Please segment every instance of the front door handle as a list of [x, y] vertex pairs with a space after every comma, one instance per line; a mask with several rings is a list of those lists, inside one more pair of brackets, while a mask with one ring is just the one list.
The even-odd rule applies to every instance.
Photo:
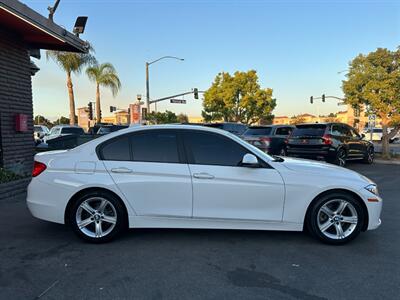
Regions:
[[194, 173], [193, 176], [194, 177], [198, 179], [213, 179], [216, 178], [212, 175], [207, 173]]
[[124, 167], [121, 167], [117, 168], [113, 168], [110, 170], [114, 173], [130, 173], [134, 172], [130, 169]]

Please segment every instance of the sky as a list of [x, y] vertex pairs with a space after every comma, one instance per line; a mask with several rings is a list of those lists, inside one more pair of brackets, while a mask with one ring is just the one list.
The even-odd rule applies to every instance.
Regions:
[[[101, 63], [110, 62], [116, 67], [122, 83], [122, 90], [114, 99], [109, 91], [102, 89], [102, 106], [103, 116], [109, 115], [109, 105], [125, 108], [136, 99], [137, 94], [145, 95], [145, 63], [166, 55], [181, 57], [185, 61], [163, 60], [150, 66], [150, 98], [155, 99], [195, 89], [208, 90], [218, 72], [246, 71], [252, 69], [257, 71], [261, 88], [273, 88], [273, 95], [277, 100], [277, 106], [273, 113], [277, 116], [305, 113], [326, 114], [345, 109], [331, 99], [325, 103], [319, 102], [311, 105], [309, 101], [310, 96], [330, 95], [342, 97], [341, 82], [344, 78], [348, 64], [356, 55], [373, 51], [380, 46], [394, 51], [400, 44], [400, 1], [388, 0], [322, 0], [316, 1], [274, 0], [185, 0], [61, 0], [54, 17], [56, 23], [71, 31], [77, 15], [89, 17], [82, 39], [87, 40], [94, 46], [96, 59]], [[47, 60], [43, 50], [42, 58], [34, 61], [41, 69], [33, 78], [34, 115], [40, 114], [54, 120], [60, 116], [68, 116], [68, 97], [65, 75], [54, 62]], [[95, 100], [95, 85], [89, 81], [84, 73], [73, 76], [76, 107], [82, 107]], [[158, 105], [158, 111], [168, 110], [200, 117], [202, 108], [201, 99], [196, 100], [186, 95], [187, 104], [170, 104], [167, 100]], [[43, 15], [48, 16], [47, 7], [53, 4], [53, 0], [24, 0], [23, 2]]]

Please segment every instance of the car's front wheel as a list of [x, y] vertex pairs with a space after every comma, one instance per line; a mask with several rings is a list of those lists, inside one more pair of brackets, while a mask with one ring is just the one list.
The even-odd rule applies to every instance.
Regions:
[[83, 195], [72, 204], [69, 215], [69, 223], [77, 235], [87, 241], [97, 243], [107, 242], [114, 238], [125, 226], [125, 211], [123, 206], [118, 198], [111, 194], [103, 192], [94, 191]]
[[346, 243], [354, 239], [361, 231], [365, 217], [364, 211], [361, 205], [354, 197], [346, 193], [336, 192], [325, 195], [314, 202], [311, 207], [307, 215], [307, 226], [310, 232], [318, 239], [326, 243], [337, 245]]

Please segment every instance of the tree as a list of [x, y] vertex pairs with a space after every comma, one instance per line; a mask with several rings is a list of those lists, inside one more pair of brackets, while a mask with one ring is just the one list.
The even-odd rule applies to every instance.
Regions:
[[147, 121], [152, 124], [160, 124], [179, 123], [178, 118], [175, 113], [167, 110], [163, 113], [164, 112], [152, 112], [148, 114], [147, 115]]
[[42, 115], [38, 115], [34, 117], [34, 125], [44, 125], [48, 127], [52, 127], [53, 126], [52, 122], [43, 116]]
[[[71, 124], [70, 119], [66, 117], [62, 116], [54, 122], [54, 125], [67, 124]], [[77, 117], [75, 114], [75, 123], [77, 123]]]
[[106, 87], [111, 89], [113, 97], [115, 97], [121, 87], [120, 81], [116, 71], [113, 65], [109, 63], [104, 63], [102, 64], [96, 64], [86, 69], [86, 73], [90, 80], [96, 83], [96, 118], [97, 122], [101, 122], [101, 114], [100, 93], [100, 86]]
[[177, 118], [178, 122], [181, 123], [188, 123], [189, 121], [188, 116], [185, 114], [182, 113], [178, 115]]
[[[382, 152], [384, 157], [390, 157], [389, 146], [389, 140], [393, 138], [400, 129], [400, 47], [396, 51], [392, 51], [382, 48], [378, 48], [377, 50], [366, 55], [360, 54], [349, 63], [349, 71], [344, 81], [342, 86], [345, 96], [345, 102], [354, 106], [365, 106], [368, 114], [376, 114], [382, 121]], [[388, 131], [389, 126], [395, 127], [389, 134]]]
[[305, 123], [305, 118], [300, 115], [296, 116], [293, 116], [290, 120], [290, 124], [295, 125], [303, 123]]
[[93, 48], [89, 47], [89, 53], [77, 53], [57, 51], [50, 50], [46, 52], [47, 59], [51, 59], [66, 73], [67, 77], [67, 85], [69, 97], [69, 101], [70, 113], [69, 112], [70, 125], [75, 125], [75, 106], [73, 86], [71, 77], [72, 73], [78, 74], [82, 71], [83, 66], [92, 64], [96, 62], [95, 58], [91, 53], [93, 52]]
[[223, 120], [226, 122], [240, 122], [246, 124], [252, 124], [263, 120], [266, 121], [273, 119], [272, 112], [276, 105], [276, 100], [272, 98], [273, 91], [271, 88], [261, 89], [258, 81], [258, 77], [255, 69], [245, 72], [236, 71], [232, 77], [229, 73], [219, 73], [216, 77], [210, 88], [204, 94], [203, 109], [202, 116], [206, 122], [218, 120]]

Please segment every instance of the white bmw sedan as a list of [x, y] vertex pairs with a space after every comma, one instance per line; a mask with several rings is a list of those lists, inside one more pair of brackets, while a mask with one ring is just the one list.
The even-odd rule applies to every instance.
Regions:
[[54, 151], [36, 154], [33, 177], [28, 189], [27, 204], [33, 216], [48, 221], [70, 225], [78, 236], [92, 242], [104, 242], [112, 239], [125, 228], [198, 228], [301, 231], [306, 229], [321, 241], [332, 244], [343, 244], [355, 238], [360, 232], [377, 228], [380, 224], [382, 202], [375, 183], [356, 172], [329, 164], [306, 160], [270, 156], [230, 133], [218, 129], [185, 125], [162, 125], [127, 128], [99, 138], [70, 150]]

